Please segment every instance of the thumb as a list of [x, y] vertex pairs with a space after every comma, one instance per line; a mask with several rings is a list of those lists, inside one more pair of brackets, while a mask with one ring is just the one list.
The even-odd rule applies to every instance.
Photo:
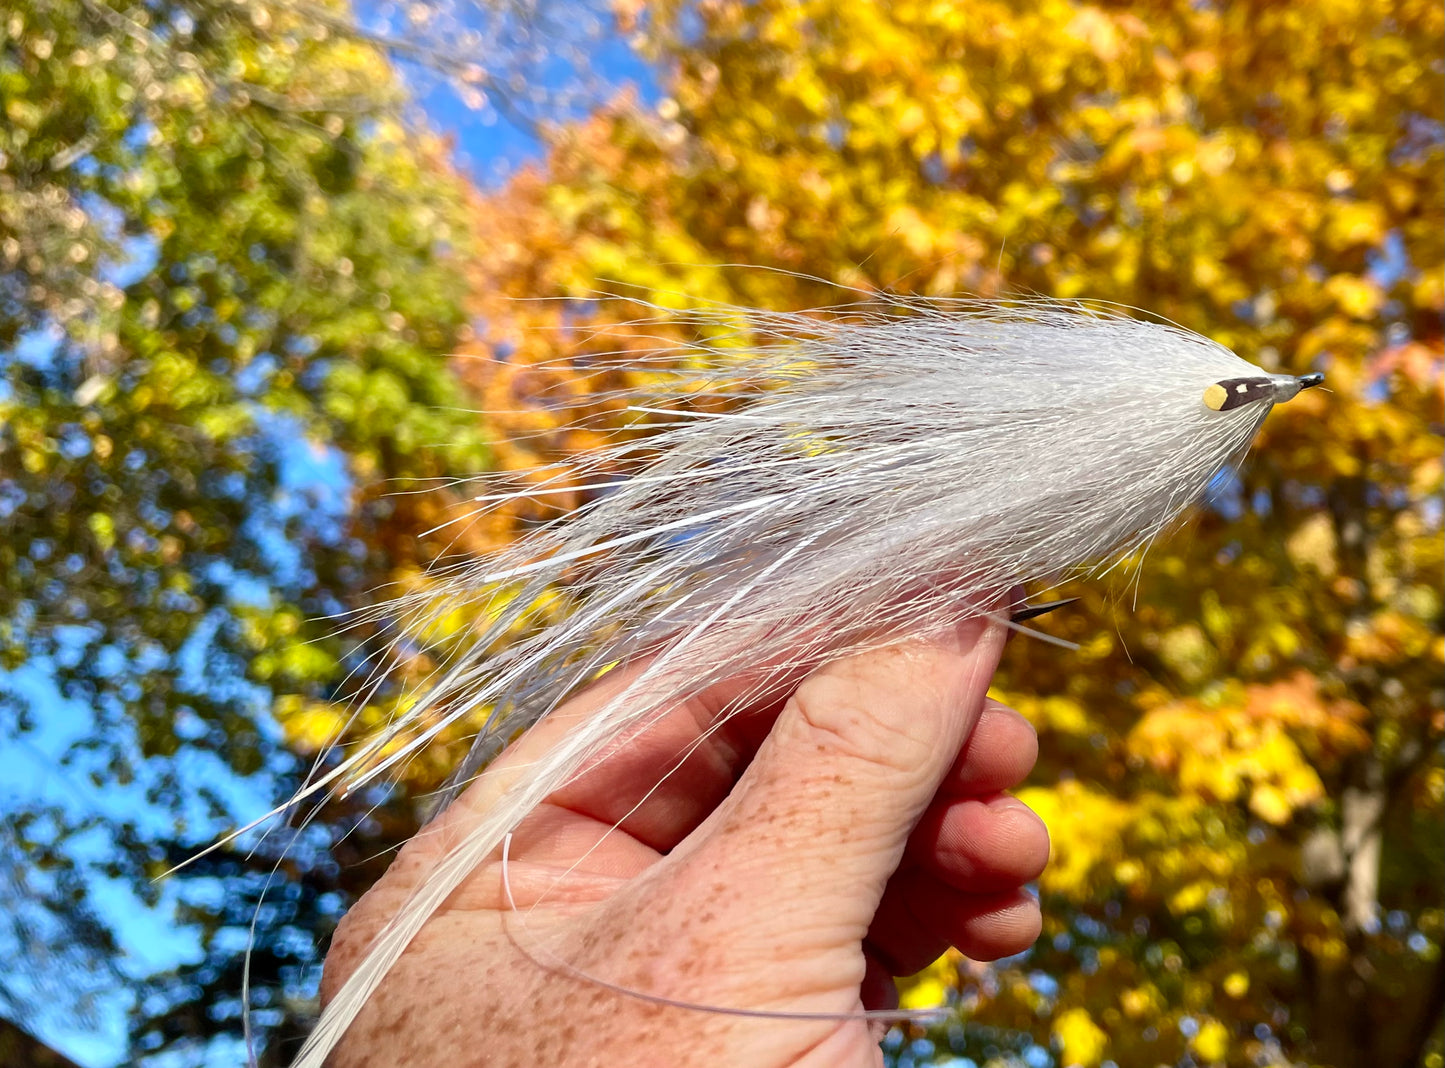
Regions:
[[1004, 628], [985, 619], [973, 619], [929, 642], [914, 642], [846, 658], [823, 667], [801, 683], [739, 783], [697, 837], [694, 861], [729, 878], [734, 899], [755, 934], [801, 954], [856, 945], [866, 934], [887, 883], [900, 862], [907, 839], [949, 771], [977, 721], [1004, 644]]

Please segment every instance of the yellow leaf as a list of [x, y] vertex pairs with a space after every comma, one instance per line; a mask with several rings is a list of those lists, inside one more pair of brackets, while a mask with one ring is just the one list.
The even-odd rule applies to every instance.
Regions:
[[1207, 1063], [1222, 1062], [1228, 1054], [1230, 1037], [1228, 1029], [1216, 1019], [1208, 1019], [1202, 1024], [1190, 1043], [1190, 1047], [1199, 1059]]
[[909, 986], [900, 992], [899, 1004], [902, 1009], [910, 1011], [940, 1007], [946, 1003], [948, 988], [940, 979], [928, 977]]
[[1062, 1068], [1092, 1068], [1101, 1062], [1108, 1047], [1108, 1036], [1093, 1020], [1087, 1010], [1076, 1007], [1065, 1011], [1055, 1018], [1052, 1029], [1053, 1036], [1061, 1051], [1060, 1062]]

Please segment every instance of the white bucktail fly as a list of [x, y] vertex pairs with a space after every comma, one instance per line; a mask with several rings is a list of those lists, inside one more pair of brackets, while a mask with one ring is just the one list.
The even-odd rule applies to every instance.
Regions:
[[[1270, 410], [1323, 377], [1267, 374], [1202, 335], [1081, 303], [906, 300], [796, 315], [724, 309], [685, 313], [701, 340], [645, 359], [646, 369], [673, 383], [641, 409], [657, 419], [656, 431], [541, 472], [526, 494], [581, 492], [582, 505], [489, 558], [439, 574], [439, 588], [387, 607], [425, 622], [435, 612], [465, 612], [490, 621], [475, 642], [441, 666], [396, 722], [298, 795], [298, 799], [380, 776], [453, 723], [486, 714], [485, 726], [452, 782], [461, 787], [508, 737], [544, 716], [611, 665], [647, 652], [650, 664], [595, 715], [529, 768], [424, 882], [330, 1003], [295, 1065], [317, 1068], [428, 918], [481, 862], [498, 857], [509, 831], [607, 745], [707, 686], [753, 669], [777, 674], [903, 640], [976, 614], [980, 600], [1013, 588], [1099, 572], [1144, 549], [1242, 455]], [[734, 400], [724, 412], [690, 409], [684, 399], [702, 387]], [[569, 609], [542, 626], [539, 597], [567, 588]], [[515, 495], [478, 495], [474, 515]]]

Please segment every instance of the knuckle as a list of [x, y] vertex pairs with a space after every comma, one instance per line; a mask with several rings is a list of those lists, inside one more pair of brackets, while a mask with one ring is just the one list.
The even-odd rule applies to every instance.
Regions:
[[934, 714], [926, 702], [905, 711], [876, 685], [865, 681], [843, 667], [814, 675], [802, 683], [790, 699], [798, 719], [818, 743], [841, 755], [894, 773], [915, 770], [929, 757], [930, 740], [937, 734], [928, 718]]

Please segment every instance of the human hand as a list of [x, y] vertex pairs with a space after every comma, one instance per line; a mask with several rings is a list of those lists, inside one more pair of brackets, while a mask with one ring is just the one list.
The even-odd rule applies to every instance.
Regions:
[[[891, 975], [912, 974], [952, 945], [980, 960], [1019, 952], [1036, 939], [1041, 923], [1036, 903], [1022, 888], [1047, 862], [1048, 836], [1038, 817], [1002, 791], [1021, 782], [1037, 756], [1035, 733], [1021, 716], [984, 698], [1003, 645], [1003, 628], [977, 619], [942, 638], [842, 659], [809, 675], [792, 693], [765, 700], [713, 730], [714, 714], [739, 690], [724, 685], [681, 705], [640, 736], [612, 750], [527, 817], [511, 838], [505, 870], [500, 856], [478, 868], [421, 930], [333, 1055], [334, 1068], [384, 1066], [681, 1065], [844, 1068], [881, 1064], [876, 1027], [858, 1013], [896, 1004]], [[423, 878], [532, 759], [624, 685], [632, 669], [620, 669], [534, 727], [405, 848], [385, 876], [343, 919], [326, 962], [322, 998], [331, 997]], [[792, 1017], [711, 1013], [630, 995], [624, 990], [693, 1005]]]

